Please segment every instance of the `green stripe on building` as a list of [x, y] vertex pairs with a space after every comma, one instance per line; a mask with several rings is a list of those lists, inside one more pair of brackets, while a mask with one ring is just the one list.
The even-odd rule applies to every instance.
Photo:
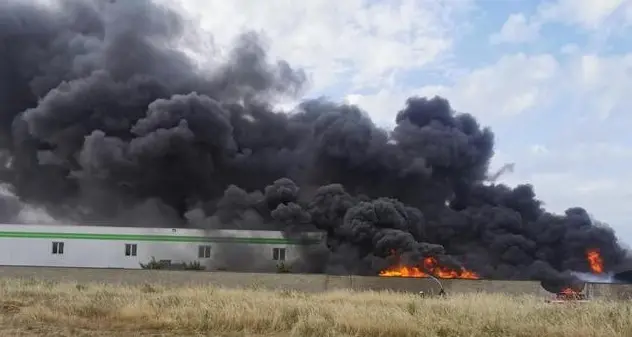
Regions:
[[261, 244], [278, 244], [301, 245], [314, 244], [321, 241], [311, 238], [302, 240], [298, 239], [241, 237], [212, 237], [190, 236], [162, 235], [154, 235], [150, 234], [146, 235], [136, 234], [106, 234], [84, 233], [64, 233], [42, 232], [27, 232], [5, 231], [0, 231], [0, 238], [20, 238], [43, 239], [73, 239], [96, 240], [127, 241], [142, 241], [165, 242], [183, 242], [224, 243]]

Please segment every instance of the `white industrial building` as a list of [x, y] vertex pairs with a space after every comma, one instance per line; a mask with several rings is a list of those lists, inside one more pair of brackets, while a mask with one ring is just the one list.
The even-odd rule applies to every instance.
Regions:
[[248, 269], [234, 264], [242, 264], [266, 270], [277, 268], [280, 263], [289, 266], [299, 258], [301, 246], [317, 243], [323, 239], [324, 234], [318, 232], [302, 233], [300, 238], [286, 238], [282, 232], [272, 231], [220, 230], [90, 226], [13, 225], [13, 224], [0, 225], [0, 265], [11, 266], [40, 266], [63, 267], [140, 269], [142, 264], [146, 264], [153, 259], [173, 264], [198, 262], [207, 270], [226, 269]]

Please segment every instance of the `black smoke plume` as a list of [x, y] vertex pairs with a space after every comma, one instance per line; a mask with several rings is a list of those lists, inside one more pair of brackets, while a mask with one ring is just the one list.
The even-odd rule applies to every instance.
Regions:
[[[313, 272], [374, 274], [388, 266], [393, 250], [412, 264], [429, 255], [448, 265], [463, 265], [487, 278], [554, 280], [571, 279], [570, 271], [589, 272], [585, 256], [587, 248], [599, 249], [608, 271], [626, 258], [611, 228], [594, 224], [584, 209], [571, 207], [563, 216], [545, 212], [529, 184], [513, 188], [487, 182], [488, 166], [494, 152], [494, 135], [470, 114], [454, 112], [446, 99], [411, 97], [396, 117], [396, 127], [390, 131], [377, 127], [359, 107], [336, 104], [323, 99], [303, 101], [293, 114], [272, 109], [274, 97], [302, 94], [307, 76], [284, 62], [271, 62], [257, 34], [247, 33], [238, 38], [225, 64], [203, 69], [180, 48], [184, 36], [196, 30], [181, 13], [148, 1], [51, 0], [46, 6], [29, 1], [12, 0], [0, 2], [0, 146], [3, 162], [0, 179], [10, 186], [19, 202], [45, 208], [53, 217], [78, 221], [111, 221], [129, 225], [280, 230], [290, 233], [319, 229], [328, 233], [326, 245], [308, 252], [306, 269]], [[4, 221], [19, 221], [20, 206], [16, 199], [5, 198], [0, 208]]]

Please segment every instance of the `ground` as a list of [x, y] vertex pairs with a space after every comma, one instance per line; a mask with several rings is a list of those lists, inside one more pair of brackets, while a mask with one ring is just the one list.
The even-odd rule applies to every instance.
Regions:
[[166, 336], [323, 337], [330, 336], [397, 337], [420, 336], [502, 336], [611, 337], [628, 336], [632, 329], [632, 302], [596, 301], [581, 305], [547, 305], [542, 298], [493, 294], [456, 295], [445, 298], [423, 298], [414, 294], [400, 294], [385, 292], [358, 292], [338, 291], [321, 294], [310, 294], [288, 291], [267, 291], [260, 289], [225, 289], [210, 287], [181, 287], [167, 288], [155, 285], [127, 286], [46, 282], [9, 279], [0, 279], [0, 336]]

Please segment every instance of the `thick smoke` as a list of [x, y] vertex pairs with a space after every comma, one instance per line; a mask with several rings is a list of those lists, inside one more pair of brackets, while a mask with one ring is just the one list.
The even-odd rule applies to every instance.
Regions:
[[487, 182], [488, 166], [494, 152], [493, 131], [480, 125], [472, 115], [454, 112], [446, 99], [411, 97], [396, 117], [396, 126], [391, 132], [377, 127], [361, 109], [320, 99], [303, 102], [292, 115], [274, 110], [271, 101], [279, 95], [300, 95], [307, 75], [283, 62], [270, 61], [256, 34], [247, 33], [237, 39], [226, 63], [211, 69], [201, 69], [179, 47], [184, 35], [196, 30], [183, 15], [145, 0], [128, 1], [58, 0], [44, 7], [31, 1], [0, 2], [0, 145], [3, 161], [0, 179], [11, 186], [15, 196], [1, 200], [3, 221], [26, 221], [18, 216], [24, 203], [44, 208], [56, 218], [116, 222], [128, 225], [281, 230], [288, 234], [316, 229], [328, 232], [327, 244], [305, 251], [308, 263], [303, 269], [315, 272], [374, 274], [389, 265], [393, 251], [412, 264], [429, 255], [446, 265], [463, 265], [488, 278], [563, 280], [572, 278], [570, 271], [589, 272], [584, 253], [590, 248], [600, 249], [607, 271], [625, 260], [625, 254], [611, 228], [594, 224], [584, 209], [574, 207], [561, 216], [545, 212], [529, 184], [514, 188]]

